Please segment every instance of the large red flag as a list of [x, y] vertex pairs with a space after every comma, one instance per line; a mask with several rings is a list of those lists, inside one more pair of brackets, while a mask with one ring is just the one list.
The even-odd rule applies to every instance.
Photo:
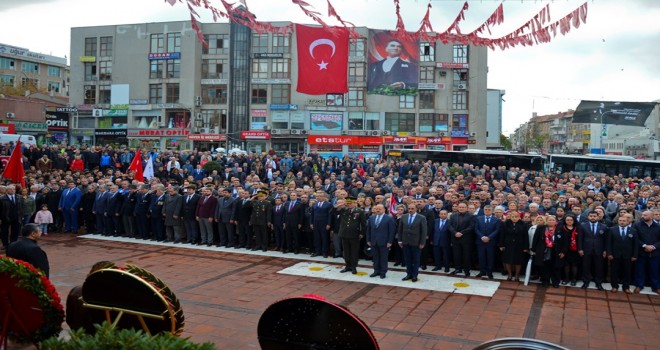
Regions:
[[393, 193], [392, 193], [390, 198], [389, 209], [391, 215], [396, 216], [397, 212], [396, 208], [397, 204], [397, 199], [395, 194]]
[[134, 172], [134, 178], [139, 181], [143, 182], [144, 180], [143, 172], [142, 159], [140, 150], [138, 150], [135, 155], [131, 163], [128, 168], [128, 170], [130, 170]]
[[15, 147], [12, 153], [5, 169], [2, 176], [5, 178], [12, 180], [12, 182], [21, 184], [24, 189], [25, 187], [25, 176], [23, 163], [23, 159], [20, 138], [16, 143]]
[[313, 95], [320, 95], [328, 93], [344, 93], [348, 92], [347, 78], [349, 34], [347, 28], [334, 27], [329, 30], [321, 27], [312, 27], [296, 24], [295, 26], [297, 42], [298, 62], [298, 77], [297, 92]]

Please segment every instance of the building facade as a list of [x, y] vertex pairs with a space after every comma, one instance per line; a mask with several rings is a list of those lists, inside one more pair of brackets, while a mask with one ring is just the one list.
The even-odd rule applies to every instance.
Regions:
[[25, 90], [40, 91], [47, 92], [54, 96], [67, 97], [69, 92], [69, 72], [66, 58], [53, 56], [34, 52], [27, 49], [4, 44], [0, 44], [0, 86], [10, 86], [18, 89], [25, 88]]
[[[319, 152], [326, 156], [355, 153], [378, 155], [392, 147], [458, 149], [469, 147], [486, 149], [487, 131], [486, 91], [487, 69], [487, 49], [459, 44], [419, 43], [419, 93], [415, 96], [386, 96], [367, 93], [368, 47], [372, 31], [363, 27], [354, 29], [363, 37], [350, 41], [348, 71], [349, 90], [347, 94], [308, 95], [296, 92], [298, 68], [295, 34], [254, 33], [250, 29], [236, 23], [218, 23], [200, 24], [207, 46], [201, 44], [189, 21], [71, 28], [71, 102], [75, 109], [71, 114], [70, 143], [126, 143], [132, 146], [167, 149], [238, 147], [255, 152], [264, 152], [273, 149], [278, 152]], [[333, 120], [333, 127], [318, 127], [318, 120]], [[272, 22], [273, 26], [285, 26], [286, 22]]]

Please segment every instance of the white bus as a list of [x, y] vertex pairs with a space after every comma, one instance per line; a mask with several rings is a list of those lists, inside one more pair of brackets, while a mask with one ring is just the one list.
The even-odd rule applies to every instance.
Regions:
[[0, 144], [6, 144], [12, 142], [15, 144], [19, 139], [20, 136], [20, 140], [25, 146], [26, 147], [33, 146], [37, 147], [37, 142], [34, 136], [30, 135], [7, 134], [0, 134]]

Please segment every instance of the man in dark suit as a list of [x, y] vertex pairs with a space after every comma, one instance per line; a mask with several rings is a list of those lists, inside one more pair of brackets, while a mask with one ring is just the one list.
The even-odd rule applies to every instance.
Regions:
[[472, 265], [472, 261], [473, 247], [475, 243], [474, 218], [471, 214], [467, 213], [467, 204], [463, 202], [458, 204], [458, 212], [452, 214], [449, 221], [449, 231], [451, 235], [451, 242], [453, 249], [454, 264], [456, 269], [450, 273], [453, 275], [464, 271], [466, 277], [470, 277], [470, 269]]
[[403, 44], [397, 40], [391, 40], [386, 44], [387, 57], [380, 61], [371, 63], [369, 69], [367, 88], [371, 90], [381, 87], [384, 85], [396, 89], [416, 88], [418, 80], [417, 71], [418, 71], [417, 64], [407, 61], [402, 60], [400, 57], [404, 50]]
[[196, 219], [199, 224], [201, 236], [201, 244], [206, 244], [207, 246], [211, 246], [214, 238], [213, 223], [217, 205], [217, 199], [212, 194], [212, 190], [208, 187], [204, 187], [202, 190], [202, 197], [198, 201], [196, 211]]
[[196, 219], [196, 209], [200, 196], [195, 193], [195, 185], [188, 185], [185, 190], [186, 190], [183, 203], [182, 216], [187, 237], [187, 243], [192, 244], [199, 244], [200, 242], [199, 224]]
[[491, 205], [486, 205], [483, 210], [484, 215], [476, 218], [475, 230], [476, 234], [476, 244], [477, 248], [480, 272], [476, 277], [482, 277], [486, 276], [490, 279], [493, 279], [493, 271], [495, 263], [495, 256], [497, 245], [497, 240], [501, 224], [501, 221], [492, 215], [493, 209]]
[[641, 214], [641, 221], [635, 223], [634, 226], [638, 234], [640, 249], [636, 265], [635, 278], [635, 286], [634, 293], [638, 293], [644, 288], [647, 270], [649, 272], [651, 289], [660, 295], [660, 224], [653, 221], [653, 214], [649, 209]]
[[59, 209], [63, 214], [65, 225], [65, 232], [78, 233], [78, 221], [79, 205], [82, 198], [82, 193], [76, 186], [75, 182], [69, 181], [67, 184], [68, 188], [64, 190], [60, 199]]
[[372, 258], [374, 271], [369, 277], [374, 277], [378, 276], [382, 279], [386, 278], [386, 274], [388, 269], [388, 253], [396, 234], [396, 229], [394, 219], [390, 216], [385, 214], [385, 208], [382, 204], [378, 204], [373, 208], [373, 212], [368, 221], [366, 236], [367, 245], [371, 247], [373, 255]]
[[131, 184], [129, 186], [128, 193], [124, 194], [124, 199], [121, 211], [121, 215], [124, 231], [127, 237], [136, 237], [136, 226], [134, 213], [137, 197], [137, 186]]
[[285, 207], [283, 203], [283, 197], [279, 197], [274, 199], [274, 204], [272, 207], [272, 215], [271, 228], [273, 231], [276, 247], [277, 250], [284, 250], [284, 227], [286, 212]]
[[284, 221], [284, 225], [286, 249], [283, 253], [292, 252], [298, 255], [299, 249], [299, 237], [301, 228], [304, 221], [304, 205], [297, 200], [297, 193], [293, 190], [289, 195], [289, 201], [284, 206], [286, 211]]
[[151, 201], [149, 208], [149, 216], [151, 220], [153, 234], [156, 241], [161, 242], [165, 240], [165, 230], [164, 223], [163, 210], [165, 199], [166, 194], [164, 185], [155, 185], [155, 192], [152, 196]]
[[[602, 283], [604, 274], [603, 269], [604, 258], [606, 257], [606, 250], [605, 241], [607, 229], [604, 225], [598, 222], [598, 214], [594, 211], [590, 211], [587, 217], [588, 221], [580, 224], [577, 244], [578, 254], [583, 258], [583, 278], [584, 282], [581, 288], [587, 289], [591, 281], [595, 281], [598, 290], [604, 290]], [[592, 265], [594, 269], [594, 274], [592, 274]]]
[[432, 246], [435, 266], [432, 271], [439, 271], [443, 266], [445, 273], [449, 272], [449, 267], [451, 259], [450, 255], [451, 253], [451, 248], [449, 226], [448, 214], [447, 210], [441, 210], [439, 214], [439, 218], [436, 219], [434, 225], [434, 229], [431, 240], [431, 244]]
[[121, 208], [123, 204], [123, 197], [118, 191], [118, 187], [115, 185], [110, 185], [110, 191], [107, 197], [107, 208], [105, 221], [109, 235], [118, 236], [122, 234], [121, 217]]
[[38, 224], [31, 223], [24, 226], [21, 233], [22, 237], [21, 239], [10, 244], [7, 250], [7, 256], [12, 258], [21, 260], [29, 263], [36, 268], [42, 270], [47, 278], [49, 277], [49, 264], [47, 254], [41, 249], [37, 243], [38, 240], [41, 236], [41, 231]]
[[22, 196], [15, 194], [15, 185], [8, 185], [6, 188], [6, 194], [0, 198], [2, 213], [1, 218], [2, 222], [0, 228], [0, 232], [2, 239], [3, 246], [7, 248], [11, 242], [18, 240], [19, 232], [21, 232], [21, 220], [23, 219], [24, 209], [24, 200]]
[[269, 240], [267, 226], [272, 223], [272, 207], [271, 202], [267, 199], [269, 192], [267, 189], [262, 189], [257, 192], [256, 199], [254, 196], [244, 205], [252, 208], [250, 220], [255, 236], [256, 243], [254, 248], [251, 250], [255, 251], [259, 249], [263, 251], [267, 251]]
[[427, 237], [427, 221], [422, 215], [417, 213], [417, 207], [412, 203], [408, 208], [408, 213], [403, 215], [400, 220], [397, 232], [397, 240], [399, 245], [403, 250], [404, 257], [406, 264], [407, 275], [403, 279], [404, 281], [409, 280], [416, 283], [419, 269], [421, 251], [424, 247]]
[[343, 256], [345, 263], [345, 268], [339, 272], [343, 273], [350, 271], [354, 274], [357, 274], [357, 264], [359, 255], [360, 239], [364, 236], [366, 228], [366, 216], [363, 209], [356, 208], [356, 198], [350, 197], [345, 200], [337, 203], [336, 208], [340, 216], [340, 224], [337, 236], [341, 240], [342, 246]]
[[217, 203], [215, 218], [218, 224], [219, 234], [219, 241], [218, 246], [227, 246], [227, 248], [233, 247], [234, 243], [234, 239], [236, 216], [236, 201], [232, 196], [231, 190], [227, 188], [220, 189], [221, 196], [218, 200], [218, 205]]
[[622, 283], [623, 291], [628, 294], [631, 294], [630, 286], [632, 281], [632, 264], [637, 258], [639, 247], [639, 242], [637, 233], [634, 228], [628, 228], [628, 219], [624, 216], [618, 218], [618, 226], [614, 226], [609, 228], [606, 240], [606, 245], [607, 257], [610, 262], [611, 272], [611, 276], [610, 280], [612, 287], [611, 292], [616, 294], [620, 280]]
[[425, 201], [422, 199], [416, 199], [415, 201], [419, 214], [423, 215], [426, 219], [427, 225], [427, 232], [429, 233], [427, 237], [427, 241], [424, 243], [424, 247], [421, 252], [420, 263], [420, 267], [423, 271], [427, 269], [427, 262], [430, 255], [432, 255], [430, 243], [430, 238], [437, 215], [435, 210], [431, 209], [425, 205]]
[[145, 184], [141, 184], [136, 199], [136, 203], [135, 207], [134, 214], [136, 218], [136, 224], [138, 237], [145, 240], [150, 238], [150, 222], [147, 217], [149, 211], [149, 207], [151, 203], [151, 199], [152, 195], [149, 190], [149, 185]]
[[243, 248], [250, 249], [252, 238], [252, 229], [249, 223], [251, 215], [252, 208], [247, 204], [249, 200], [249, 191], [242, 189], [239, 192], [239, 199], [237, 200], [236, 211], [238, 240], [238, 244], [237, 248]]
[[167, 241], [175, 243], [181, 243], [182, 239], [182, 228], [183, 224], [182, 217], [183, 198], [179, 193], [179, 186], [171, 186], [167, 189], [168, 193], [165, 197], [165, 202], [162, 211], [164, 219], [166, 238]]
[[332, 217], [331, 213], [333, 206], [327, 200], [327, 194], [323, 192], [318, 192], [316, 196], [317, 201], [312, 208], [311, 219], [312, 224], [310, 225], [313, 230], [314, 240], [314, 252], [311, 256], [313, 257], [321, 255], [325, 258], [327, 258], [329, 246], [329, 235], [328, 230], [330, 230]]

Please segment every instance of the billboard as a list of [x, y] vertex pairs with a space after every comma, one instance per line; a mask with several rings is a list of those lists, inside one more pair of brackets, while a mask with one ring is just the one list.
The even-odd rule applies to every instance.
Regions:
[[644, 126], [648, 117], [655, 107], [656, 103], [638, 102], [623, 102], [601, 101], [581, 101], [573, 115], [573, 123], [580, 123], [613, 124], [617, 125], [638, 126]]
[[310, 114], [311, 124], [311, 130], [336, 131], [342, 130], [343, 122], [343, 114], [339, 113], [318, 113], [314, 112]]
[[368, 55], [369, 67], [367, 75], [367, 87], [368, 93], [375, 94], [395, 96], [402, 95], [416, 95], [419, 81], [418, 75], [419, 51], [419, 45], [418, 41], [410, 39], [399, 39], [394, 37], [390, 31], [379, 31], [371, 30], [370, 35], [371, 39], [369, 43]]

